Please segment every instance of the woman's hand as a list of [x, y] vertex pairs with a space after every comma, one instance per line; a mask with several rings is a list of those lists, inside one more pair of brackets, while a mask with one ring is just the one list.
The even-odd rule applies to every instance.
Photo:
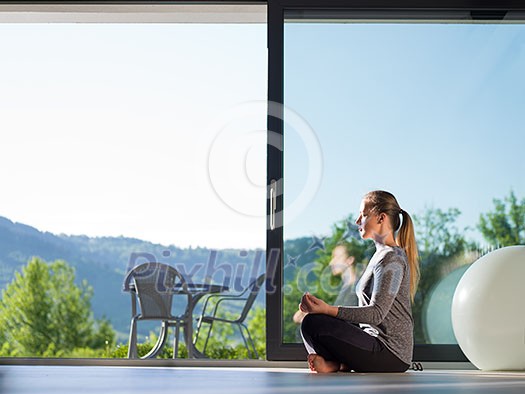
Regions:
[[338, 308], [333, 306], [328, 305], [327, 303], [320, 299], [307, 292], [303, 296], [300, 303], [299, 307], [302, 312], [316, 314], [324, 314], [336, 317]]

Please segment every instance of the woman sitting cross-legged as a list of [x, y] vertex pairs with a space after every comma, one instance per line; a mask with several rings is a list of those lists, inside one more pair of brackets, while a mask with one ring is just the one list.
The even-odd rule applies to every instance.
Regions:
[[395, 197], [390, 193], [383, 191], [371, 191], [364, 196], [356, 222], [362, 239], [372, 239], [377, 249], [356, 286], [356, 291], [359, 301], [359, 306], [332, 306], [311, 294], [307, 293], [302, 297], [300, 308], [306, 314], [300, 326], [304, 344], [308, 352], [308, 364], [311, 370], [320, 373], [336, 372], [340, 370], [353, 370], [357, 372], [403, 372], [408, 369], [412, 360], [413, 342], [413, 324], [411, 305], [417, 286], [419, 275], [418, 257], [412, 220], [407, 212], [401, 209]]

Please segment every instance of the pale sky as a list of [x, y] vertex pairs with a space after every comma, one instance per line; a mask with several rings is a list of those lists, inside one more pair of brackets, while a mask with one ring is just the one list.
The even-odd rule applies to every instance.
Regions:
[[266, 25], [262, 24], [238, 25], [152, 24], [0, 24], [0, 182], [0, 215], [53, 233], [84, 234], [91, 236], [128, 236], [181, 247], [191, 246], [252, 248], [265, 246], [265, 187], [266, 167], [265, 104], [267, 85]]
[[[95, 236], [127, 236], [180, 247], [265, 248], [266, 116], [267, 70], [266, 24], [237, 25], [151, 24], [0, 24], [0, 183], [0, 215], [49, 232]], [[333, 223], [358, 210], [361, 196], [370, 189], [387, 189], [397, 195], [403, 208], [414, 214], [429, 206], [440, 208], [458, 207], [463, 213], [459, 226], [474, 226], [480, 213], [492, 208], [492, 199], [505, 197], [512, 188], [520, 198], [525, 195], [522, 120], [522, 104], [525, 100], [525, 29], [523, 25], [319, 24], [286, 24], [285, 35], [285, 103], [288, 107], [285, 146], [285, 238], [328, 234]]]
[[431, 24], [363, 23], [334, 24], [291, 23], [285, 25], [285, 103], [306, 118], [318, 137], [323, 160], [313, 159], [302, 142], [304, 138], [292, 127], [285, 128], [285, 171], [286, 199], [293, 201], [313, 178], [308, 166], [322, 166], [321, 180], [314, 196], [303, 213], [285, 227], [285, 238], [294, 238], [300, 235], [328, 235], [333, 223], [358, 212], [361, 198], [366, 192], [376, 189], [390, 190], [397, 197], [401, 207], [411, 214], [422, 213], [426, 206], [443, 209], [458, 208], [462, 213], [457, 223], [460, 230], [467, 226], [475, 230], [463, 233], [477, 241], [482, 239], [475, 227], [481, 214], [493, 210], [493, 198], [503, 199], [512, 189], [518, 198], [525, 198], [525, 175], [523, 117], [523, 104], [525, 100], [525, 24]]

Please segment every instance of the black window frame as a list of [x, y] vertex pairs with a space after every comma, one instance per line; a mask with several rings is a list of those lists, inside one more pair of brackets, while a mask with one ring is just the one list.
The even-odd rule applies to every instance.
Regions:
[[[272, 285], [267, 290], [266, 300], [267, 320], [267, 359], [277, 361], [290, 361], [305, 360], [306, 350], [302, 344], [283, 343], [283, 301], [282, 297], [283, 279], [283, 230], [282, 215], [277, 214], [274, 219], [271, 215], [283, 211], [283, 193], [282, 186], [284, 179], [283, 168], [284, 160], [283, 141], [284, 69], [284, 33], [285, 13], [293, 12], [298, 16], [304, 11], [315, 16], [315, 11], [330, 12], [331, 18], [350, 13], [360, 13], [364, 15], [379, 15], [381, 19], [410, 15], [416, 16], [420, 20], [444, 19], [451, 19], [450, 15], [466, 15], [469, 20], [500, 20], [509, 12], [525, 12], [525, 1], [513, 0], [336, 0], [268, 0], [268, 92], [269, 108], [267, 120], [268, 130], [267, 188], [268, 192], [267, 207], [267, 235], [268, 281]], [[428, 362], [469, 362], [458, 345], [434, 344], [415, 344], [413, 361]], [[274, 227], [270, 227], [270, 220], [276, 220]]]

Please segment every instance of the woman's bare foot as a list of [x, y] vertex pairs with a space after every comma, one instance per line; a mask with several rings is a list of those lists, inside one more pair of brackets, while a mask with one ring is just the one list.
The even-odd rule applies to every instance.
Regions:
[[331, 373], [339, 371], [340, 367], [340, 363], [333, 361], [327, 361], [321, 356], [317, 354], [308, 354], [308, 364], [311, 371], [319, 373]]

